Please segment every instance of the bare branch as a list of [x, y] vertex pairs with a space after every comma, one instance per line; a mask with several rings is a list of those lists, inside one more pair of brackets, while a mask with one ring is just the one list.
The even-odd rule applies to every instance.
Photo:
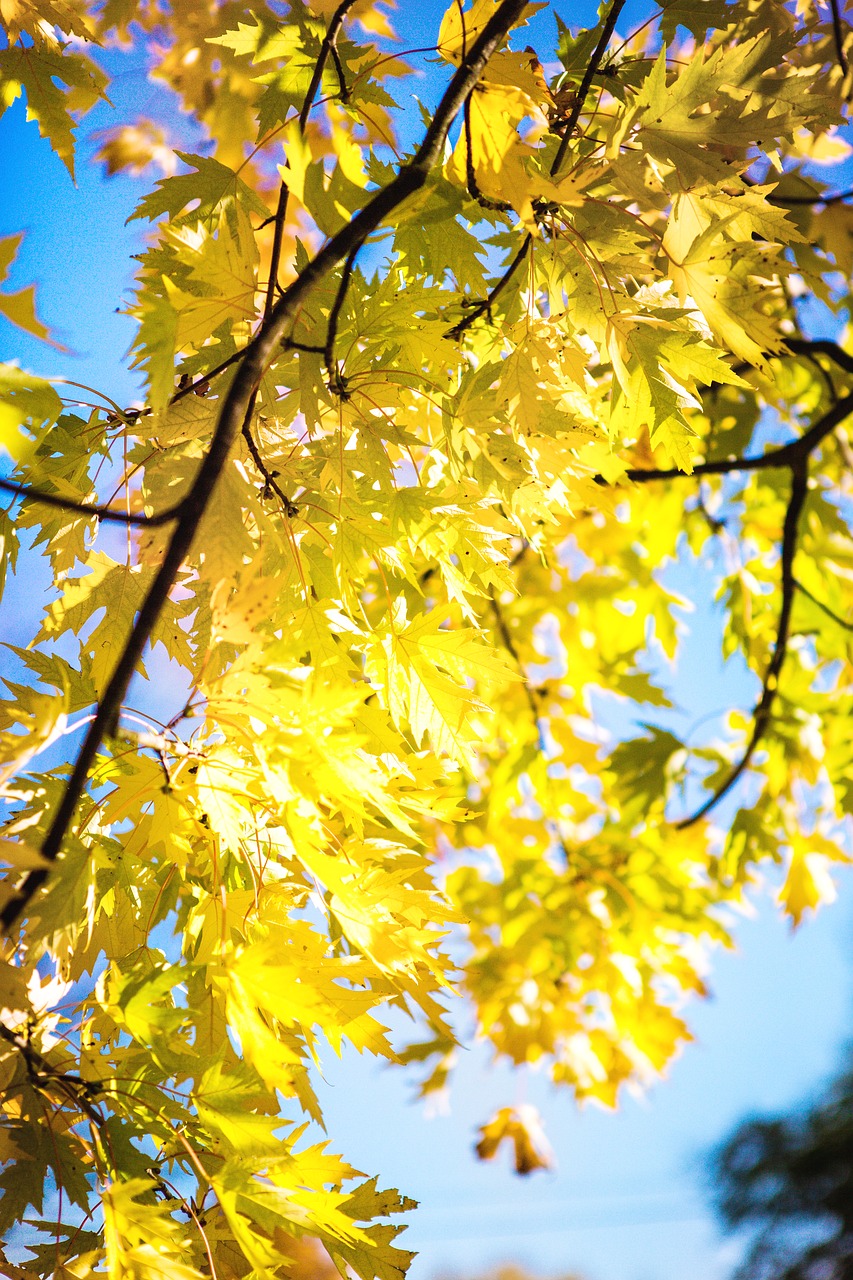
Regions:
[[330, 56], [334, 58], [339, 81], [340, 95], [343, 101], [348, 100], [348, 90], [344, 80], [342, 68], [336, 52], [336, 40], [346, 15], [357, 0], [343, 0], [331, 17], [313, 72], [299, 116], [300, 132], [305, 133], [310, 112], [322, 81], [322, 77]]
[[[345, 227], [333, 235], [282, 294], [246, 349], [223, 401], [209, 447], [186, 497], [159, 569], [137, 615], [132, 631], [98, 706], [42, 846], [42, 855], [48, 863], [55, 861], [70, 826], [100, 744], [115, 723], [129, 683], [188, 552], [235, 441], [244, 424], [258, 385], [302, 302], [318, 282], [426, 182], [430, 171], [441, 158], [450, 126], [479, 79], [488, 61], [524, 10], [527, 0], [502, 0], [454, 73], [416, 154], [400, 168], [392, 182], [372, 196]], [[0, 922], [7, 931], [13, 928], [48, 875], [46, 867], [31, 871], [0, 914]]]
[[183, 504], [178, 503], [162, 512], [151, 516], [123, 512], [110, 507], [79, 502], [4, 479], [0, 479], [0, 490], [4, 491], [33, 502], [53, 508], [76, 513], [103, 521], [138, 527], [154, 527], [169, 523], [178, 518]]
[[701, 807], [689, 817], [676, 823], [676, 828], [682, 830], [694, 824], [709, 813], [729, 792], [747, 768], [768, 727], [778, 688], [779, 679], [786, 655], [790, 629], [790, 620], [796, 586], [793, 570], [794, 557], [796, 552], [799, 520], [807, 494], [808, 484], [807, 458], [801, 458], [791, 468], [791, 491], [784, 521], [781, 554], [781, 582], [782, 598], [773, 652], [765, 674], [761, 694], [753, 712], [753, 727], [751, 737], [745, 752], [721, 785]]
[[585, 104], [594, 77], [599, 69], [620, 13], [626, 0], [614, 0], [604, 24], [600, 38], [593, 52], [575, 96], [572, 108], [563, 130], [562, 138], [551, 168], [552, 176], [556, 175], [561, 167], [573, 133]]
[[272, 310], [278, 285], [278, 278], [289, 194], [289, 189], [283, 181], [280, 185], [276, 213], [274, 217], [274, 233], [272, 246], [268, 281], [264, 307], [264, 318], [268, 317]]
[[334, 351], [340, 314], [343, 306], [358, 253], [363, 245], [362, 241], [352, 247], [345, 260], [335, 298], [330, 312], [324, 350], [324, 359], [329, 378], [328, 385], [331, 392], [341, 398], [346, 398], [347, 394], [345, 381], [341, 374]]
[[446, 332], [446, 338], [458, 338], [484, 314], [490, 314], [492, 305], [500, 294], [509, 283], [519, 266], [526, 256], [532, 242], [532, 236], [528, 233], [525, 237], [520, 248], [502, 275], [483, 300], [471, 307], [466, 316]]
[[[299, 116], [299, 131], [304, 135], [307, 126], [308, 118], [330, 56], [334, 59], [339, 81], [341, 99], [346, 101], [349, 95], [343, 74], [343, 70], [335, 47], [338, 34], [347, 13], [357, 0], [343, 0], [332, 16], [320, 50]], [[269, 277], [264, 310], [264, 319], [269, 318], [279, 286], [278, 278], [289, 194], [288, 186], [282, 181], [279, 191], [276, 213], [274, 217], [274, 235], [271, 253]]]
[[[853, 410], [853, 392], [841, 399], [801, 437], [755, 458], [739, 457], [699, 464], [690, 474], [676, 468], [662, 469], [628, 469], [625, 474], [634, 483], [647, 483], [671, 479], [717, 474], [725, 474], [742, 471], [795, 467], [810, 456], [819, 445]], [[603, 478], [597, 477], [599, 483], [607, 483]]]
[[784, 196], [773, 193], [768, 198], [772, 204], [787, 206], [807, 206], [822, 205], [826, 206], [844, 202], [853, 196], [853, 189], [825, 195], [803, 196]]
[[506, 212], [512, 210], [512, 205], [502, 200], [495, 200], [485, 196], [479, 186], [474, 168], [473, 159], [472, 134], [470, 116], [470, 99], [465, 103], [463, 119], [466, 147], [466, 187], [471, 198], [488, 210]]
[[87, 1081], [78, 1076], [66, 1073], [54, 1067], [29, 1041], [0, 1022], [0, 1038], [16, 1049], [23, 1059], [29, 1076], [37, 1088], [51, 1085], [59, 1090], [99, 1128], [104, 1124], [104, 1118], [90, 1100], [101, 1092], [101, 1086], [96, 1082]]
[[830, 0], [832, 15], [833, 31], [836, 48], [837, 59], [843, 75], [846, 76], [848, 72], [848, 62], [844, 50], [844, 35], [839, 8], [838, 0]]
[[844, 629], [853, 633], [853, 621], [848, 621], [844, 619], [833, 610], [825, 603], [818, 598], [797, 579], [794, 579], [794, 585], [799, 592], [805, 596], [817, 607], [836, 623]]
[[286, 516], [291, 518], [297, 515], [299, 508], [283, 491], [277, 482], [277, 473], [268, 469], [260, 453], [251, 431], [250, 421], [246, 420], [243, 425], [242, 434], [254, 463], [264, 481], [263, 497], [268, 497], [270, 493], [274, 493], [279, 498]]
[[836, 342], [825, 339], [804, 339], [786, 338], [786, 345], [789, 351], [796, 355], [813, 356], [821, 354], [825, 355], [846, 372], [853, 374], [853, 355], [843, 350]]

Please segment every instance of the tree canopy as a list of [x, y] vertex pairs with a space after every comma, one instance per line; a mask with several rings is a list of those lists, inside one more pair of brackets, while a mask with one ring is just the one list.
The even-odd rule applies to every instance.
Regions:
[[[853, 798], [851, 464], [853, 361], [845, 329], [814, 330], [816, 304], [845, 316], [853, 254], [851, 194], [834, 183], [851, 85], [849, 38], [836, 3], [679, 0], [647, 5], [629, 31], [621, 0], [609, 0], [589, 28], [568, 26], [556, 5], [490, 0], [424, 9], [418, 49], [402, 48], [382, 0], [104, 0], [0, 0], [2, 103], [25, 96], [28, 115], [74, 175], [77, 124], [109, 91], [110, 48], [129, 48], [205, 131], [204, 154], [172, 153], [158, 121], [120, 121], [101, 144], [106, 165], [150, 175], [135, 214], [150, 230], [132, 305], [139, 404], [6, 365], [0, 372], [4, 565], [49, 563], [54, 589], [29, 645], [5, 647], [0, 727], [3, 757], [0, 1219], [9, 1275], [182, 1280], [285, 1275], [296, 1239], [318, 1239], [342, 1274], [396, 1280], [409, 1264], [393, 1218], [411, 1202], [351, 1167], [324, 1135], [315, 1066], [344, 1045], [418, 1072], [422, 1093], [444, 1087], [464, 1021], [502, 1060], [537, 1065], [580, 1097], [615, 1103], [621, 1085], [658, 1073], [689, 1034], [681, 1006], [703, 988], [704, 954], [764, 860], [784, 864], [781, 900], [794, 921], [831, 894], [830, 864], [850, 859]], [[692, 725], [677, 707], [675, 669], [685, 641], [672, 567], [687, 564], [717, 606], [697, 682], [721, 655], [738, 655], [752, 674], [753, 704]], [[549, 1160], [530, 1110], [507, 1107], [485, 1121], [478, 1151], [486, 1159], [507, 1141], [523, 1174]], [[10, 322], [45, 338], [31, 287], [0, 292]], [[145, 690], [167, 670], [173, 709], [157, 723]], [[21, 237], [0, 245], [5, 280]]]
[[737, 1280], [846, 1280], [853, 1272], [853, 1072], [848, 1052], [846, 1066], [817, 1100], [787, 1116], [755, 1117], [742, 1122], [715, 1154], [711, 1168], [715, 1205], [727, 1229], [752, 1236], [744, 1258], [736, 1272]]

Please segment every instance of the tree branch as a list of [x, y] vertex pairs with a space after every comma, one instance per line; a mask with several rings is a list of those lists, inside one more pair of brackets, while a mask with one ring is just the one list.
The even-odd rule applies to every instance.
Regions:
[[575, 96], [572, 108], [563, 130], [561, 141], [551, 168], [552, 176], [556, 175], [560, 168], [571, 140], [571, 136], [576, 126], [582, 111], [594, 77], [599, 69], [620, 13], [626, 0], [614, 0], [604, 24], [600, 38], [593, 52]]
[[[778, 687], [778, 679], [786, 656], [792, 606], [797, 583], [793, 575], [793, 563], [796, 550], [798, 523], [807, 492], [809, 458], [822, 442], [853, 410], [853, 392], [841, 399], [799, 438], [758, 458], [737, 458], [698, 465], [692, 475], [722, 474], [739, 471], [784, 467], [791, 470], [791, 492], [784, 523], [781, 556], [782, 599], [773, 653], [764, 678], [761, 694], [753, 713], [753, 731], [746, 751], [718, 789], [694, 814], [676, 824], [677, 830], [689, 827], [710, 812], [731, 789], [746, 770], [767, 729]], [[829, 355], [845, 368], [853, 371], [853, 359], [833, 343], [792, 341], [788, 345], [797, 354], [811, 354], [818, 352]], [[640, 483], [676, 478], [688, 474], [674, 469], [660, 470], [632, 469], [625, 473], [632, 481]]]
[[329, 390], [342, 399], [347, 398], [346, 381], [341, 374], [334, 352], [338, 323], [358, 253], [363, 246], [363, 240], [352, 247], [345, 260], [335, 298], [330, 311], [326, 338], [323, 353], [328, 376]]
[[[335, 45], [337, 36], [347, 13], [357, 0], [343, 0], [332, 16], [320, 50], [299, 116], [300, 134], [305, 134], [308, 118], [330, 56], [334, 58], [339, 80], [341, 98], [346, 102], [348, 93]], [[274, 235], [270, 263], [270, 269], [264, 311], [264, 319], [268, 318], [272, 310], [276, 292], [279, 288], [278, 278], [289, 194], [288, 186], [283, 181], [280, 186], [276, 213], [274, 217]]]
[[779, 678], [786, 657], [790, 628], [790, 620], [796, 586], [793, 570], [797, 541], [799, 520], [808, 490], [808, 472], [807, 459], [802, 458], [791, 469], [791, 491], [784, 521], [781, 555], [781, 580], [782, 598], [773, 652], [765, 674], [761, 694], [753, 712], [753, 730], [745, 752], [722, 784], [696, 812], [676, 824], [676, 829], [682, 830], [696, 823], [715, 807], [732, 788], [747, 768], [768, 727], [778, 689]]
[[[551, 177], [556, 176], [562, 164], [573, 131], [579, 118], [593, 79], [599, 68], [625, 0], [614, 0], [603, 27], [601, 36], [592, 55], [576, 95], [572, 109], [565, 126], [560, 144], [550, 168]], [[533, 237], [528, 233], [517, 253], [485, 299], [473, 306], [466, 316], [447, 331], [445, 337], [457, 339], [484, 314], [490, 314], [492, 305], [510, 281], [529, 250]], [[471, 157], [470, 127], [467, 114], [465, 120], [467, 148], [466, 175], [469, 193], [481, 203], [491, 208], [502, 208], [501, 204], [489, 201], [479, 193]]]
[[[240, 360], [244, 354], [246, 348], [241, 348], [214, 367], [207, 371], [194, 381], [189, 382], [186, 386], [180, 387], [169, 400], [169, 406], [173, 405], [192, 393], [201, 394], [209, 381]], [[150, 409], [140, 411], [139, 416], [150, 413]]]
[[836, 342], [825, 339], [804, 339], [786, 338], [786, 345], [789, 351], [796, 355], [812, 356], [821, 354], [825, 355], [846, 372], [853, 374], [853, 356], [841, 348]]
[[336, 51], [336, 40], [346, 15], [357, 0], [343, 0], [331, 17], [299, 116], [300, 131], [304, 134], [311, 108], [322, 81], [322, 77], [330, 56], [334, 58], [339, 81], [340, 95], [343, 101], [347, 100], [348, 92]]
[[4, 479], [0, 479], [0, 490], [7, 492], [36, 503], [57, 509], [73, 512], [107, 522], [119, 523], [128, 526], [144, 527], [160, 526], [177, 519], [181, 512], [182, 501], [162, 512], [151, 516], [122, 512], [108, 506], [78, 502]]
[[817, 607], [841, 627], [848, 631], [853, 632], [853, 621], [849, 621], [845, 620], [804, 586], [799, 580], [795, 579], [793, 584], [799, 592], [805, 596]]
[[492, 211], [508, 212], [512, 210], [512, 205], [502, 200], [494, 200], [484, 195], [479, 186], [473, 164], [473, 153], [470, 114], [470, 98], [465, 104], [463, 116], [463, 125], [465, 134], [466, 150], [466, 185], [469, 196], [483, 207]]
[[532, 241], [532, 236], [528, 233], [525, 237], [520, 248], [502, 275], [489, 292], [486, 298], [473, 306], [465, 317], [445, 333], [446, 338], [458, 338], [484, 314], [490, 314], [493, 303], [508, 284], [518, 267], [526, 256]]
[[[795, 467], [808, 458], [819, 445], [853, 410], [853, 392], [840, 400], [801, 437], [755, 458], [739, 457], [699, 464], [690, 474], [676, 468], [662, 469], [628, 469], [625, 474], [627, 478], [636, 483], [647, 483], [671, 479], [754, 470]], [[602, 477], [596, 477], [598, 482], [606, 484]]]
[[0, 1038], [17, 1050], [24, 1060], [28, 1074], [37, 1087], [46, 1082], [54, 1085], [99, 1128], [104, 1124], [104, 1118], [92, 1103], [90, 1099], [102, 1091], [98, 1082], [89, 1082], [80, 1077], [57, 1070], [48, 1060], [25, 1039], [0, 1022]]
[[278, 277], [289, 194], [289, 189], [283, 181], [280, 185], [276, 213], [274, 217], [274, 228], [273, 243], [271, 251], [269, 275], [264, 307], [264, 318], [268, 317], [272, 311], [278, 286]]
[[[297, 310], [313, 287], [406, 200], [426, 183], [430, 171], [441, 158], [451, 124], [479, 79], [489, 59], [526, 8], [526, 0], [501, 0], [454, 74], [415, 155], [399, 169], [394, 179], [374, 196], [324, 246], [282, 294], [246, 349], [223, 401], [209, 447], [186, 497], [159, 569], [137, 615], [136, 620], [87, 733], [63, 795], [44, 840], [41, 852], [48, 864], [56, 859], [70, 826], [100, 744], [115, 723], [131, 679], [193, 541], [260, 382]], [[0, 914], [0, 922], [7, 931], [13, 928], [48, 875], [47, 867], [30, 871]]]
[[797, 206], [830, 205], [848, 200], [853, 194], [853, 189], [826, 195], [804, 196], [784, 196], [773, 193], [768, 198], [771, 204], [789, 206]]
[[832, 15], [833, 31], [836, 48], [837, 59], [843, 75], [846, 76], [848, 72], [848, 64], [844, 49], [844, 37], [838, 2], [838, 0], [830, 0]]
[[504, 613], [500, 605], [493, 587], [490, 587], [490, 602], [497, 624], [502, 643], [513, 659], [521, 676], [527, 700], [533, 715], [534, 724], [541, 739], [540, 709], [506, 620]]
[[277, 472], [269, 471], [260, 453], [251, 431], [250, 425], [248, 421], [243, 426], [242, 433], [254, 463], [264, 482], [263, 496], [267, 498], [272, 491], [279, 499], [287, 517], [292, 518], [298, 514], [299, 508], [283, 491], [277, 482]]

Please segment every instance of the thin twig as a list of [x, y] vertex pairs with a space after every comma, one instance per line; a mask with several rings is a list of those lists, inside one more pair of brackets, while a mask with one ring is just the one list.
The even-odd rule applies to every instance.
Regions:
[[[298, 119], [300, 133], [304, 136], [307, 126], [308, 118], [330, 56], [334, 59], [339, 81], [341, 99], [346, 102], [348, 93], [335, 43], [346, 14], [357, 0], [343, 0], [332, 16], [321, 46], [320, 50]], [[276, 213], [274, 217], [274, 235], [271, 253], [269, 277], [264, 309], [264, 320], [268, 319], [273, 307], [276, 293], [280, 289], [278, 278], [289, 194], [287, 184], [283, 181], [280, 186]]]
[[[135, 623], [101, 699], [41, 848], [43, 859], [52, 864], [61, 849], [101, 742], [116, 723], [129, 683], [189, 551], [258, 386], [301, 304], [317, 283], [415, 192], [424, 186], [432, 169], [440, 161], [451, 124], [482, 74], [486, 64], [524, 10], [527, 0], [501, 0], [454, 74], [414, 157], [402, 165], [388, 186], [378, 191], [324, 246], [280, 296], [270, 314], [244, 350], [244, 356], [223, 400], [209, 447], [189, 489], [159, 569], [138, 612]], [[0, 923], [8, 931], [15, 925], [47, 878], [47, 868], [32, 869], [0, 913]]]
[[601, 35], [593, 52], [575, 96], [571, 111], [564, 127], [560, 144], [551, 167], [552, 176], [556, 175], [560, 169], [571, 140], [571, 136], [578, 122], [594, 77], [599, 69], [620, 13], [626, 0], [614, 0], [603, 26]]
[[101, 1086], [96, 1082], [89, 1082], [78, 1076], [65, 1073], [52, 1066], [48, 1060], [25, 1039], [0, 1022], [0, 1037], [17, 1050], [24, 1060], [28, 1074], [37, 1086], [49, 1083], [63, 1092], [67, 1098], [99, 1128], [104, 1124], [104, 1117], [89, 1100], [101, 1091]]
[[329, 390], [342, 399], [347, 397], [346, 382], [341, 373], [334, 353], [338, 323], [358, 253], [363, 246], [363, 240], [352, 247], [344, 262], [338, 287], [330, 312], [324, 349], [324, 359], [328, 375]]
[[274, 304], [276, 292], [278, 288], [278, 277], [289, 194], [289, 189], [283, 181], [279, 189], [278, 202], [274, 222], [274, 232], [271, 253], [268, 283], [264, 306], [264, 319], [268, 318]]
[[853, 189], [826, 195], [802, 196], [785, 196], [773, 193], [768, 198], [772, 204], [788, 206], [805, 206], [822, 205], [826, 206], [844, 202], [853, 196]]
[[264, 487], [263, 496], [268, 497], [270, 492], [274, 492], [282, 504], [286, 517], [291, 518], [298, 515], [299, 508], [283, 491], [277, 482], [277, 473], [268, 469], [260, 453], [251, 431], [250, 425], [244, 422], [242, 433], [254, 463], [264, 481]]
[[[551, 177], [556, 176], [562, 164], [572, 134], [582, 110], [593, 79], [603, 58], [625, 0], [614, 0], [603, 27], [601, 36], [588, 65], [578, 90], [562, 136], [561, 142], [550, 168]], [[463, 319], [449, 329], [445, 336], [456, 340], [484, 314], [491, 315], [491, 308], [496, 299], [508, 284], [526, 255], [534, 238], [528, 232], [521, 246], [507, 268], [485, 298], [471, 308]], [[479, 195], [471, 159], [470, 126], [467, 117], [465, 121], [467, 149], [467, 182], [470, 193], [483, 204], [484, 198]]]
[[534, 720], [537, 732], [541, 734], [540, 719], [541, 711], [530, 683], [505, 617], [493, 587], [490, 587], [490, 602], [497, 624], [502, 643], [513, 659], [520, 673], [525, 692]]
[[826, 604], [818, 598], [796, 578], [793, 583], [797, 590], [807, 597], [812, 603], [845, 630], [853, 632], [853, 621], [845, 620]]
[[457, 340], [483, 314], [491, 315], [491, 308], [496, 299], [508, 284], [517, 269], [526, 256], [532, 242], [532, 236], [528, 233], [525, 237], [520, 248], [502, 275], [483, 300], [471, 307], [465, 317], [447, 331], [445, 337]]
[[804, 339], [786, 338], [786, 345], [789, 351], [796, 355], [811, 356], [822, 354], [828, 357], [846, 372], [853, 374], [853, 356], [842, 348], [835, 342], [827, 339]]
[[[202, 375], [197, 379], [178, 389], [169, 400], [169, 406], [174, 405], [190, 394], [202, 394], [205, 389], [207, 383], [241, 359], [245, 352], [245, 348], [241, 348]], [[150, 409], [141, 412], [151, 413]]]
[[325, 355], [325, 346], [317, 344], [311, 344], [303, 343], [290, 337], [284, 337], [281, 344], [284, 349], [289, 350], [294, 350], [307, 353]]
[[471, 198], [488, 210], [504, 212], [512, 210], [512, 205], [502, 200], [495, 200], [484, 195], [479, 186], [474, 168], [473, 159], [472, 134], [470, 115], [470, 98], [465, 104], [463, 116], [466, 150], [466, 187]]
[[[853, 410], [853, 392], [840, 400], [801, 437], [757, 457], [739, 457], [698, 464], [690, 474], [677, 468], [659, 469], [633, 468], [626, 471], [625, 476], [635, 483], [648, 483], [671, 479], [756, 470], [794, 467], [809, 456], [818, 446]], [[603, 477], [595, 477], [598, 483], [607, 484]]]
[[[304, 134], [306, 129], [309, 115], [321, 83], [330, 55], [336, 54], [335, 44], [344, 19], [357, 0], [343, 0], [331, 17], [314, 69], [299, 116], [300, 131]], [[348, 92], [339, 61], [336, 58], [336, 69], [339, 79], [340, 95], [343, 101], [347, 100]]]
[[838, 2], [838, 0], [830, 0], [832, 15], [833, 31], [836, 48], [838, 62], [843, 75], [846, 76], [848, 72], [848, 64], [844, 49], [844, 36]]
[[808, 467], [806, 458], [801, 458], [791, 468], [791, 491], [784, 521], [781, 554], [781, 582], [782, 598], [773, 651], [763, 682], [761, 694], [753, 712], [753, 727], [751, 737], [745, 752], [723, 782], [696, 812], [676, 824], [676, 829], [682, 830], [694, 824], [710, 812], [729, 792], [747, 768], [767, 729], [778, 690], [779, 678], [786, 657], [790, 628], [790, 621], [796, 585], [793, 570], [794, 557], [796, 552], [799, 520], [808, 490]]
[[146, 527], [159, 526], [173, 521], [179, 517], [183, 503], [178, 503], [162, 512], [151, 516], [123, 512], [110, 507], [79, 502], [4, 479], [0, 479], [0, 490], [42, 505], [79, 514], [106, 522], [119, 523], [128, 526]]

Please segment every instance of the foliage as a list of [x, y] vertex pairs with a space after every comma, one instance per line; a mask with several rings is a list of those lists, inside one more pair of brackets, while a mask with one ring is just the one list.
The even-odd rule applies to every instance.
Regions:
[[[12, 460], [2, 532], [10, 569], [21, 545], [49, 562], [55, 589], [29, 647], [9, 647], [0, 723], [6, 810], [3, 841], [1, 1232], [33, 1220], [26, 1275], [164, 1277], [283, 1275], [297, 1239], [319, 1240], [340, 1271], [393, 1280], [409, 1263], [390, 1218], [411, 1206], [326, 1147], [313, 1067], [342, 1046], [420, 1068], [424, 1092], [447, 1081], [460, 1024], [447, 1001], [462, 990], [476, 1033], [513, 1064], [538, 1064], [579, 1096], [614, 1103], [621, 1085], [659, 1072], [689, 1034], [679, 1008], [702, 989], [703, 948], [727, 939], [720, 908], [741, 898], [761, 859], [785, 863], [783, 902], [794, 920], [831, 893], [828, 866], [851, 856], [851, 451], [843, 424], [853, 408], [853, 359], [845, 339], [814, 340], [800, 321], [804, 294], [843, 309], [852, 260], [848, 195], [828, 184], [821, 162], [846, 156], [847, 34], [836, 9], [822, 4], [667, 0], [623, 40], [615, 34], [623, 0], [578, 31], [524, 0], [456, 0], [412, 54], [398, 51], [385, 10], [371, 0], [261, 2], [0, 0], [8, 41], [0, 56], [4, 104], [19, 96], [72, 175], [77, 122], [109, 89], [101, 49], [129, 43], [208, 133], [210, 154], [170, 154], [157, 121], [124, 122], [99, 140], [107, 167], [164, 170], [135, 211], [151, 228], [133, 302], [144, 402], [131, 409], [6, 365], [0, 379], [0, 440]], [[743, 657], [758, 687], [753, 712], [687, 728], [673, 706], [672, 665], [683, 645], [670, 569], [701, 563], [722, 617], [722, 653]], [[547, 1163], [547, 1149], [522, 1107], [502, 1110], [483, 1128], [482, 1155], [511, 1140], [520, 1172]], [[174, 710], [161, 725], [146, 713], [146, 687], [168, 670]], [[42, 332], [27, 288], [0, 300], [11, 322]], [[425, 64], [436, 98], [420, 111], [408, 76]], [[610, 698], [628, 729], [614, 739], [601, 720]], [[18, 245], [0, 248], [4, 273]]]
[[747, 1231], [754, 1238], [737, 1273], [739, 1280], [843, 1280], [853, 1269], [853, 1068], [849, 1063], [817, 1101], [800, 1113], [782, 1117], [750, 1119], [739, 1126], [715, 1154], [712, 1169], [715, 1201], [719, 1213], [728, 1230]]

